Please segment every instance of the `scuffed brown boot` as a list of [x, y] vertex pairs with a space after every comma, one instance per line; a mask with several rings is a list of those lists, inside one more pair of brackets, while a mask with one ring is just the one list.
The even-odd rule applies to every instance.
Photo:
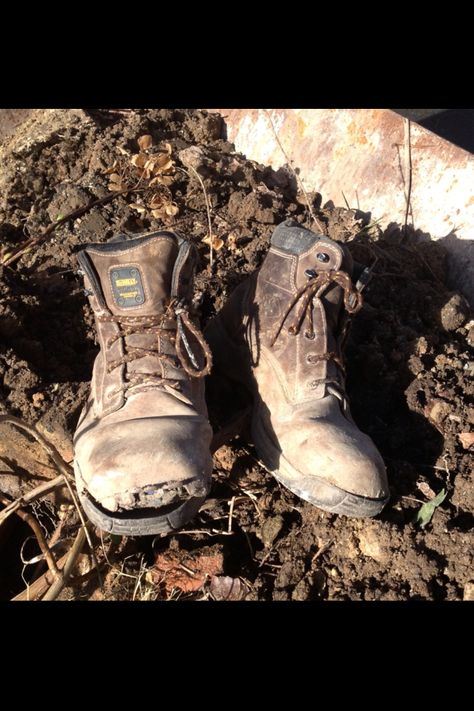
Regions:
[[121, 535], [145, 535], [171, 531], [180, 527], [195, 515], [210, 489], [212, 465], [210, 445], [212, 435], [204, 397], [204, 375], [210, 371], [210, 352], [188, 310], [192, 295], [195, 255], [194, 247], [172, 232], [163, 231], [130, 239], [120, 236], [105, 244], [90, 244], [78, 257], [94, 316], [101, 350], [94, 364], [90, 395], [79, 422], [75, 436], [75, 474], [81, 502], [90, 520], [102, 529]]
[[228, 302], [206, 329], [205, 334], [212, 351], [216, 372], [245, 384], [253, 395], [252, 438], [261, 460], [280, 482], [300, 497], [325, 510], [354, 517], [365, 517], [377, 515], [388, 501], [389, 493], [384, 463], [372, 440], [358, 429], [351, 416], [345, 390], [342, 357], [343, 340], [348, 324], [348, 313], [355, 313], [362, 304], [362, 296], [352, 283], [352, 258], [344, 246], [287, 221], [277, 227], [272, 237], [270, 250], [261, 268], [235, 290]]

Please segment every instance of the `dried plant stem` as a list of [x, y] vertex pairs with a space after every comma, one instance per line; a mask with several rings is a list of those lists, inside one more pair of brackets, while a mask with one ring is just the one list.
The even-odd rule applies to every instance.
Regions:
[[0, 512], [0, 525], [12, 514], [16, 512], [21, 507], [23, 507], [44, 496], [60, 486], [67, 485], [62, 473], [55, 478], [36, 487], [24, 495], [7, 505], [4, 510]]
[[403, 235], [405, 239], [407, 235], [408, 218], [411, 207], [412, 179], [412, 172], [413, 174], [412, 165], [411, 142], [411, 119], [405, 119], [405, 162], [407, 177], [406, 204]]
[[[210, 204], [205, 186], [203, 181], [201, 177], [193, 166], [188, 165], [189, 168], [198, 180], [201, 186], [204, 196], [206, 207], [208, 223], [208, 227], [210, 244], [210, 266], [212, 270], [213, 264], [213, 239], [211, 217], [211, 209]], [[190, 177], [191, 177], [186, 169], [181, 169]]]
[[275, 137], [277, 143], [286, 161], [298, 184], [305, 198], [308, 210], [314, 225], [317, 229], [320, 229], [319, 223], [314, 214], [308, 195], [301, 179], [294, 169], [292, 160], [289, 157], [279, 137], [271, 116], [269, 110], [265, 109], [265, 114], [269, 122]]
[[68, 488], [82, 524], [91, 554], [93, 560], [98, 569], [99, 581], [102, 586], [102, 583], [98, 563], [84, 516], [73, 488], [73, 477], [71, 467], [65, 463], [61, 456], [54, 446], [41, 435], [34, 426], [32, 426], [13, 416], [8, 415], [0, 416], [0, 423], [11, 424], [27, 432], [42, 445], [50, 457], [57, 470], [63, 477]]
[[[15, 514], [30, 526], [33, 531], [50, 570], [56, 582], [61, 579], [61, 573], [58, 568], [55, 560], [45, 539], [39, 523], [33, 515], [19, 508], [15, 510]], [[1, 494], [0, 495], [0, 503], [7, 505], [10, 503], [9, 499]]]
[[77, 209], [69, 213], [64, 217], [49, 225], [42, 233], [35, 237], [30, 238], [19, 247], [11, 253], [8, 253], [4, 259], [0, 261], [0, 265], [5, 266], [9, 266], [19, 259], [22, 255], [29, 251], [32, 247], [37, 246], [43, 242], [57, 227], [66, 222], [71, 220], [76, 219], [89, 211], [94, 207], [108, 203], [117, 197], [124, 194], [146, 189], [135, 187], [115, 192], [100, 199], [95, 200], [89, 203], [85, 206]]
[[[48, 570], [24, 590], [11, 599], [14, 601], [29, 601], [38, 599], [54, 583], [54, 579], [50, 571]], [[62, 569], [71, 551], [65, 554], [57, 561], [57, 565], [60, 570]]]
[[[43, 600], [48, 601], [56, 599], [64, 587], [65, 587], [80, 554], [86, 539], [86, 529], [83, 527], [79, 530], [73, 545], [70, 550], [60, 578], [55, 580], [43, 598]], [[98, 567], [97, 572], [99, 573]]]

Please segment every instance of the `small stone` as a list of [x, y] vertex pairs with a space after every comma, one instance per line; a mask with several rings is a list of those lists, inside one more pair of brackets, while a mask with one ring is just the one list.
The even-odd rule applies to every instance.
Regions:
[[447, 331], [453, 331], [462, 326], [468, 319], [470, 311], [469, 305], [464, 297], [457, 293], [453, 293], [446, 304], [442, 307], [440, 315], [442, 326]]
[[37, 392], [32, 395], [32, 398], [33, 406], [37, 408], [41, 407], [43, 403], [45, 398], [44, 394], [40, 392]]
[[306, 579], [302, 579], [296, 586], [293, 591], [291, 596], [292, 600], [297, 601], [303, 601], [308, 599], [310, 591], [310, 587]]
[[471, 581], [466, 584], [464, 588], [463, 599], [465, 601], [474, 601], [474, 581]]
[[378, 539], [379, 533], [373, 528], [367, 528], [367, 529], [359, 533], [359, 547], [362, 554], [375, 560], [380, 563], [385, 563], [389, 559], [385, 548]]
[[259, 536], [266, 547], [271, 547], [271, 546], [277, 537], [283, 527], [284, 521], [283, 517], [281, 515], [277, 515], [273, 517], [266, 520], [263, 525]]
[[429, 417], [433, 422], [440, 423], [449, 415], [451, 409], [450, 405], [446, 402], [440, 399], [436, 399], [432, 401], [432, 403], [429, 412]]

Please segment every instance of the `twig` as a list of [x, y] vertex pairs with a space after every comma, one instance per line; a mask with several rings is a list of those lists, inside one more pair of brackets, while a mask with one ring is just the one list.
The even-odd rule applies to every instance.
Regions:
[[[33, 531], [50, 570], [56, 581], [61, 580], [61, 573], [58, 568], [55, 560], [45, 539], [39, 523], [33, 515], [19, 508], [15, 510], [15, 514], [29, 525]], [[8, 498], [0, 494], [0, 503], [7, 505], [10, 503]]]
[[332, 539], [320, 547], [313, 556], [311, 560], [312, 565], [323, 553], [324, 553], [328, 550], [333, 543]]
[[77, 209], [69, 213], [55, 222], [50, 224], [40, 235], [31, 238], [25, 242], [19, 247], [11, 253], [7, 253], [6, 258], [0, 261], [0, 265], [9, 266], [16, 261], [31, 248], [40, 244], [59, 226], [64, 223], [71, 220], [76, 219], [90, 210], [94, 207], [108, 203], [117, 197], [123, 194], [147, 189], [135, 187], [119, 191], [106, 196], [103, 198], [92, 201], [85, 206]]
[[307, 207], [314, 225], [318, 229], [320, 229], [319, 223], [315, 216], [307, 193], [300, 177], [296, 172], [293, 166], [293, 164], [282, 144], [275, 127], [272, 118], [268, 109], [264, 109], [265, 114], [269, 122], [275, 137], [277, 143], [285, 158], [289, 167], [298, 183], [299, 186], [304, 195], [307, 205]]
[[86, 539], [86, 529], [82, 528], [78, 531], [76, 539], [69, 553], [63, 569], [61, 577], [54, 582], [43, 598], [43, 600], [48, 601], [56, 599], [67, 583], [79, 555]]
[[[404, 236], [406, 239], [407, 233], [408, 215], [409, 215], [411, 204], [412, 180], [412, 167], [411, 144], [411, 119], [405, 119], [405, 162], [408, 175], [406, 201], [406, 207], [404, 225]], [[413, 221], [413, 215], [412, 217], [412, 223]]]
[[[51, 572], [48, 570], [24, 590], [11, 599], [14, 601], [24, 601], [35, 600], [41, 596], [54, 582], [54, 578], [52, 577]], [[57, 563], [58, 568], [61, 569], [64, 565], [69, 555], [69, 551], [59, 559]]]
[[73, 480], [71, 467], [65, 463], [61, 456], [55, 447], [38, 432], [34, 426], [29, 425], [16, 417], [8, 415], [0, 416], [0, 423], [12, 424], [26, 431], [38, 441], [44, 448], [50, 457], [57, 469], [62, 475], [69, 490], [71, 497], [76, 508], [91, 552], [91, 556], [98, 570], [99, 581], [102, 588], [102, 580], [97, 560], [92, 542], [83, 513], [72, 485]]
[[229, 506], [228, 525], [228, 534], [232, 533], [232, 519], [233, 513], [236, 497], [232, 495]]
[[[198, 180], [201, 186], [204, 196], [206, 207], [208, 223], [209, 238], [210, 244], [210, 265], [211, 271], [213, 266], [213, 239], [211, 217], [211, 210], [209, 201], [206, 189], [203, 181], [201, 177], [194, 167], [188, 164], [189, 169], [191, 170]], [[181, 170], [191, 177], [188, 172], [188, 171], [182, 168], [178, 168]]]
[[47, 494], [51, 491], [58, 487], [66, 484], [65, 480], [62, 474], [61, 474], [55, 478], [36, 487], [26, 494], [18, 498], [14, 501], [8, 504], [3, 511], [0, 512], [0, 525], [12, 514], [16, 512], [16, 510], [29, 504]]

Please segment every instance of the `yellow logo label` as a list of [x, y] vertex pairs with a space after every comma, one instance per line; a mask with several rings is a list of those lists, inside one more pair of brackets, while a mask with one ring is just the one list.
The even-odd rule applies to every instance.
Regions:
[[123, 279], [117, 279], [115, 283], [117, 287], [129, 286], [133, 286], [137, 284], [137, 280], [134, 278], [125, 278]]

